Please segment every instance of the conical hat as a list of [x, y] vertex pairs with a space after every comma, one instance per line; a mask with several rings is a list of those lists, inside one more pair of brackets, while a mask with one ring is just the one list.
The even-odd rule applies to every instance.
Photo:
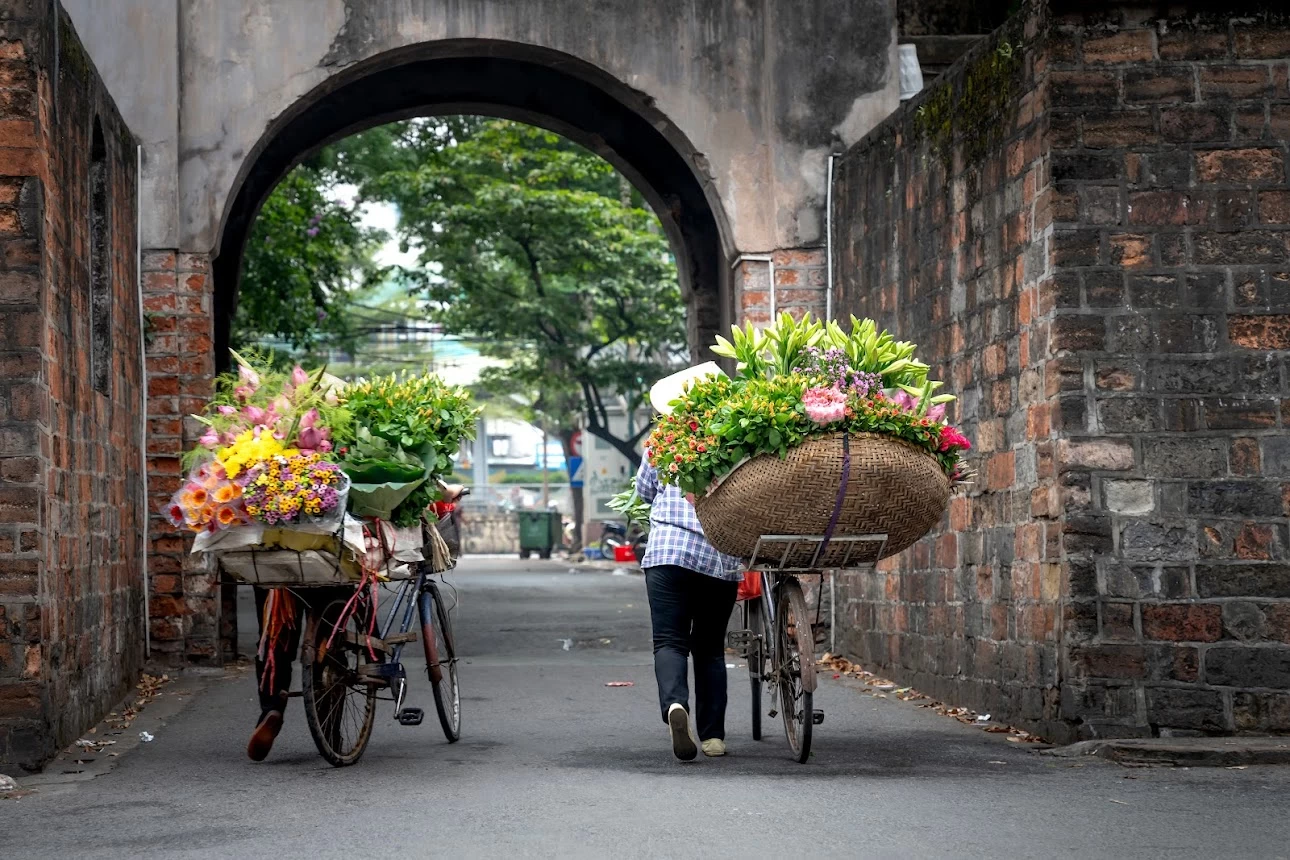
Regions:
[[679, 371], [656, 382], [652, 387], [650, 393], [650, 402], [655, 410], [664, 415], [672, 413], [672, 402], [682, 396], [685, 392], [687, 385], [695, 381], [717, 375], [724, 375], [720, 367], [714, 362], [708, 362]]

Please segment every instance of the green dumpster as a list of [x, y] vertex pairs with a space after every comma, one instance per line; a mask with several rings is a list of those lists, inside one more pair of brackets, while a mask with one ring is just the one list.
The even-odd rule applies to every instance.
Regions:
[[561, 522], [559, 512], [554, 510], [526, 510], [517, 512], [519, 519], [520, 558], [527, 559], [534, 551], [543, 559], [550, 559], [553, 546], [561, 541]]

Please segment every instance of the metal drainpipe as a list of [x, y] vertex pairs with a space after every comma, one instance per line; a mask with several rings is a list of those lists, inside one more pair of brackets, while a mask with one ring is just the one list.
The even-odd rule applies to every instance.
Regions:
[[136, 276], [139, 308], [140, 356], [140, 386], [142, 410], [140, 419], [141, 441], [141, 470], [143, 533], [141, 569], [142, 567], [144, 605], [143, 622], [145, 637], [145, 658], [150, 658], [150, 580], [148, 564], [149, 555], [150, 519], [147, 472], [148, 468], [147, 448], [148, 444], [148, 378], [147, 373], [144, 299], [142, 261], [142, 231], [141, 218], [143, 197], [142, 190], [142, 145], [136, 146]]
[[833, 317], [833, 193], [834, 167], [837, 153], [831, 153], [828, 162], [826, 196], [826, 302], [825, 319], [830, 321]]
[[774, 261], [773, 256], [769, 254], [741, 254], [732, 262], [731, 269], [735, 268], [742, 262], [746, 261], [767, 263], [769, 276], [769, 294], [770, 316], [772, 323], [777, 315], [777, 308]]

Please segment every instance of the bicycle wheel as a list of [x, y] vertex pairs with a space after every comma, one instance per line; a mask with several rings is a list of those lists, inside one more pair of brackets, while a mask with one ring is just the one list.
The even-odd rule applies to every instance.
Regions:
[[755, 597], [743, 602], [744, 625], [751, 635], [746, 657], [750, 683], [752, 739], [762, 740], [762, 686], [765, 681], [765, 644], [764, 635], [765, 627], [764, 610], [761, 598]]
[[422, 627], [422, 638], [427, 664], [427, 669], [440, 722], [447, 740], [451, 743], [459, 741], [461, 724], [461, 705], [454, 637], [452, 633], [450, 617], [436, 584], [429, 580], [418, 601]]
[[363, 621], [367, 616], [362, 608], [354, 612], [336, 629], [347, 600], [338, 599], [326, 604], [321, 610], [309, 609], [301, 658], [302, 670], [302, 697], [308, 729], [321, 755], [335, 767], [352, 765], [361, 757], [370, 739], [376, 708], [376, 688], [359, 674], [365, 666], [374, 662], [361, 637], [366, 632]]
[[796, 759], [804, 764], [809, 757], [813, 724], [813, 693], [816, 685], [813, 638], [804, 595], [800, 584], [795, 578], [787, 577], [779, 584], [779, 592], [776, 640], [777, 682], [780, 696], [781, 712], [787, 740]]

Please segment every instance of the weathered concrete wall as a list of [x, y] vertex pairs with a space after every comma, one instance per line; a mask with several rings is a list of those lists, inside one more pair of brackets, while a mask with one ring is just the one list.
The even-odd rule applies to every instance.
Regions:
[[136, 676], [143, 658], [142, 405], [138, 284], [136, 274], [136, 144], [66, 18], [47, 2], [9, 4], [0, 23], [0, 312], [0, 664], [0, 763], [36, 767], [114, 704]]
[[[145, 223], [145, 246], [209, 253], [215, 248], [232, 193], [269, 128], [311, 91], [355, 66], [385, 55], [390, 64], [416, 56], [415, 46], [447, 40], [481, 40], [551, 49], [591, 64], [649, 101], [692, 146], [695, 173], [712, 182], [713, 197], [728, 219], [727, 250], [765, 251], [821, 244], [825, 162], [832, 145], [853, 143], [895, 107], [894, 13], [888, 0], [776, 0], [770, 3], [613, 0], [592, 5], [578, 0], [435, 2], [418, 0], [179, 0], [175, 5], [144, 0], [66, 0], [94, 56], [147, 148], [147, 181], [154, 212]], [[177, 159], [178, 207], [163, 175]], [[168, 224], [179, 227], [176, 242]]]

